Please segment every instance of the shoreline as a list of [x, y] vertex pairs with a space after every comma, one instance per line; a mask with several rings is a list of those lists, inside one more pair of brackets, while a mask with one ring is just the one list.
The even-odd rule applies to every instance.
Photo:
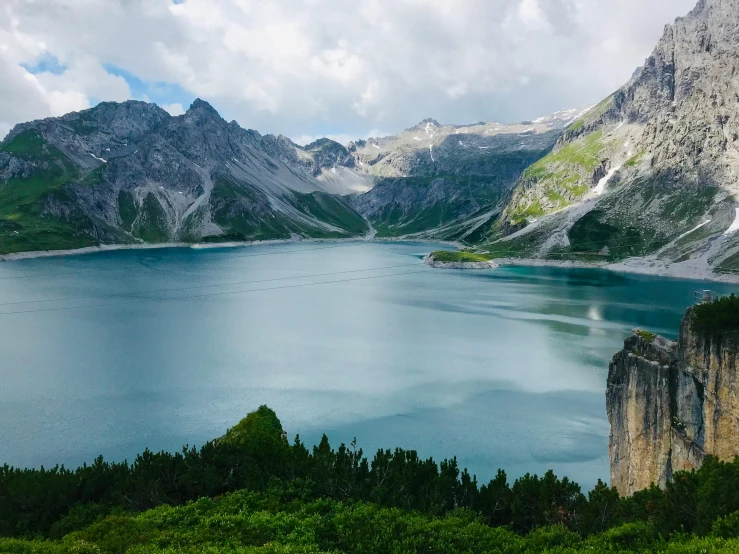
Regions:
[[4, 254], [0, 254], [0, 262], [8, 262], [31, 259], [51, 257], [61, 257], [83, 255], [112, 251], [127, 250], [150, 250], [169, 248], [182, 248], [205, 249], [215, 247], [234, 247], [261, 244], [281, 241], [257, 241], [250, 243], [224, 243], [216, 244], [206, 243], [198, 244], [174, 242], [168, 243], [121, 244], [102, 245], [73, 249], [41, 251], [32, 251]]
[[[351, 238], [328, 239], [310, 238], [297, 240], [291, 239], [281, 239], [245, 242], [202, 243], [169, 242], [165, 243], [123, 244], [100, 245], [75, 249], [44, 251], [33, 251], [5, 254], [0, 254], [0, 263], [40, 258], [74, 256], [124, 250], [152, 250], [170, 248], [187, 248], [195, 250], [206, 250], [222, 248], [235, 248], [279, 244], [361, 242], [413, 242], [452, 246], [458, 249], [462, 246], [454, 241], [435, 240], [418, 238], [398, 238], [394, 237], [382, 238], [351, 237]], [[617, 263], [599, 263], [565, 260], [547, 260], [532, 258], [499, 258], [491, 261], [495, 264], [488, 268], [476, 267], [445, 267], [449, 269], [488, 269], [509, 266], [548, 267], [592, 269], [602, 269], [618, 273], [645, 275], [699, 281], [739, 284], [739, 274], [715, 274], [708, 267], [683, 266], [676, 264], [655, 263], [643, 258], [633, 258]], [[443, 267], [426, 264], [438, 268]]]
[[708, 268], [682, 267], [678, 264], [663, 264], [659, 266], [653, 265], [641, 258], [634, 258], [616, 263], [598, 263], [575, 261], [546, 260], [531, 258], [500, 258], [496, 260], [501, 267], [508, 266], [551, 267], [588, 269], [601, 269], [617, 273], [652, 276], [687, 280], [713, 282], [731, 284], [739, 284], [739, 274], [715, 274]]
[[97, 253], [126, 250], [153, 250], [171, 248], [184, 248], [196, 250], [207, 250], [223, 248], [235, 248], [281, 244], [363, 242], [410, 242], [434, 244], [448, 246], [461, 249], [461, 244], [451, 241], [424, 239], [400, 239], [392, 237], [384, 238], [369, 238], [361, 237], [335, 238], [278, 239], [243, 242], [201, 243], [176, 242], [156, 243], [113, 244], [85, 247], [74, 249], [29, 251], [4, 254], [0, 254], [0, 263], [32, 259], [52, 257], [80, 256]]

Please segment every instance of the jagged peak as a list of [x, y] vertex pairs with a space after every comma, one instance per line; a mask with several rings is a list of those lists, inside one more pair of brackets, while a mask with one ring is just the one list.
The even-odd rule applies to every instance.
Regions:
[[46, 118], [38, 121], [71, 119], [89, 114], [96, 114], [114, 111], [115, 112], [126, 111], [132, 109], [139, 109], [144, 112], [154, 112], [169, 115], [165, 110], [156, 104], [140, 100], [129, 99], [121, 102], [113, 101], [103, 101], [90, 108], [77, 111], [73, 111], [57, 117]]
[[424, 127], [428, 124], [431, 124], [438, 128], [442, 126], [439, 122], [432, 118], [427, 118], [425, 119], [424, 119], [415, 126], [418, 127]]
[[337, 149], [346, 150], [346, 147], [334, 140], [329, 138], [324, 137], [318, 139], [311, 143], [304, 146], [304, 150], [314, 150], [333, 149]]
[[[706, 9], [708, 5], [708, 0], [698, 0], [696, 5], [691, 12], [690, 11], [687, 17], [692, 17], [697, 16], [703, 13]], [[716, 3], [715, 1], [711, 3]], [[680, 19], [682, 18], [677, 18]]]
[[424, 131], [430, 127], [434, 129], [438, 129], [442, 127], [442, 126], [439, 122], [432, 118], [425, 118], [413, 127], [406, 129], [406, 131], [419, 131], [417, 130]]
[[209, 113], [216, 116], [220, 118], [220, 114], [218, 112], [211, 104], [206, 101], [199, 98], [196, 98], [188, 109], [186, 113], [197, 112], [202, 112]]

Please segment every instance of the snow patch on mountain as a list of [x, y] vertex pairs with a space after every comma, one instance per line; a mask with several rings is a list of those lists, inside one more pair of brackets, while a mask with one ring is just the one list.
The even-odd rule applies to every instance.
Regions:
[[734, 233], [739, 230], [739, 208], [736, 208], [736, 214], [735, 219], [730, 227], [725, 231], [724, 235], [729, 235]]
[[677, 241], [689, 235], [695, 231], [710, 223], [712, 221], [709, 219], [705, 221], [697, 225], [697, 226], [690, 230], [680, 235], [675, 241]]
[[593, 190], [596, 195], [599, 196], [604, 192], [606, 186], [609, 181], [618, 170], [621, 169], [621, 165], [620, 165], [613, 168], [608, 172], [606, 176], [601, 179]]

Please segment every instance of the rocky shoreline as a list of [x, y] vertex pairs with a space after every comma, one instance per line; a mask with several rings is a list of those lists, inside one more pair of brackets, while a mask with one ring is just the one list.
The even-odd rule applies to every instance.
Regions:
[[550, 260], [531, 258], [502, 258], [495, 261], [501, 266], [556, 267], [566, 268], [603, 269], [618, 273], [642, 275], [699, 281], [739, 284], [739, 274], [715, 274], [708, 268], [687, 267], [682, 264], [655, 264], [642, 258], [632, 258], [618, 263], [594, 263], [578, 261]]
[[384, 238], [380, 239], [361, 237], [330, 239], [311, 238], [299, 239], [282, 239], [233, 242], [216, 242], [200, 243], [178, 242], [154, 243], [110, 244], [73, 249], [40, 251], [28, 251], [4, 254], [0, 254], [0, 262], [4, 262], [49, 257], [74, 256], [122, 250], [142, 250], [172, 248], [186, 248], [202, 250], [222, 248], [233, 248], [285, 244], [299, 244], [303, 243], [314, 244], [324, 243], [329, 244], [347, 242], [406, 242], [429, 243], [448, 246], [452, 248], [460, 248], [459, 243], [441, 240]]
[[272, 241], [238, 242], [220, 243], [187, 243], [181, 242], [159, 243], [127, 244], [115, 244], [94, 246], [75, 249], [40, 251], [32, 251], [4, 254], [0, 254], [0, 262], [8, 262], [12, 261], [48, 257], [73, 256], [123, 250], [144, 250], [170, 248], [182, 248], [205, 249], [250, 246], [269, 244], [294, 242], [287, 240], [276, 240]]

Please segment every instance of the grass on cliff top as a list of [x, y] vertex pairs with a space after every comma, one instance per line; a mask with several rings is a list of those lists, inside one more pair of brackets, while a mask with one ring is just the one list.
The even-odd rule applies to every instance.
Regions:
[[431, 254], [435, 260], [444, 263], [469, 263], [490, 261], [490, 257], [482, 254], [477, 254], [465, 251], [436, 251]]
[[612, 94], [582, 116], [569, 125], [566, 130], [571, 132], [575, 132], [583, 128], [587, 122], [589, 123], [594, 121], [606, 112], [613, 104], [614, 95]]
[[639, 329], [636, 332], [637, 336], [650, 343], [653, 342], [656, 337], [656, 334], [650, 332], [645, 330]]
[[739, 297], [733, 294], [729, 296], [719, 298], [710, 303], [702, 304], [696, 306], [693, 313], [692, 328], [695, 332], [706, 335], [720, 335], [739, 331]]

